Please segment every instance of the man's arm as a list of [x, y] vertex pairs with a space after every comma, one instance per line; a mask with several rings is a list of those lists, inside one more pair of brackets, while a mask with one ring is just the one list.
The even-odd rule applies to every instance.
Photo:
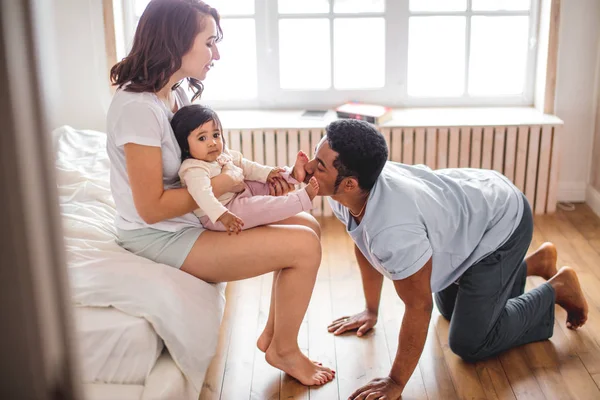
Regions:
[[378, 316], [378, 313], [381, 295], [384, 277], [375, 269], [365, 257], [358, 247], [355, 244], [354, 249], [356, 259], [359, 266], [365, 299], [366, 305], [366, 310]]
[[349, 397], [353, 400], [371, 398], [369, 395], [379, 398], [384, 397], [390, 400], [396, 400], [400, 399], [405, 386], [416, 368], [425, 344], [433, 306], [430, 282], [432, 267], [432, 259], [430, 258], [422, 269], [404, 280], [393, 281], [396, 291], [405, 304], [405, 310], [400, 331], [398, 348], [392, 368], [388, 377], [375, 379], [357, 390]]
[[408, 381], [417, 365], [423, 350], [427, 335], [433, 307], [433, 303], [430, 282], [432, 270], [432, 259], [430, 258], [422, 269], [406, 279], [394, 281], [396, 292], [405, 304], [405, 311], [400, 329], [398, 349], [390, 374], [390, 378], [403, 388]]
[[333, 332], [336, 336], [347, 331], [357, 329], [357, 335], [362, 336], [371, 329], [377, 323], [378, 313], [383, 282], [384, 277], [376, 270], [364, 256], [358, 247], [355, 244], [354, 248], [355, 254], [360, 271], [366, 305], [366, 309], [362, 312], [353, 316], [345, 316], [333, 321], [328, 328], [329, 332]]

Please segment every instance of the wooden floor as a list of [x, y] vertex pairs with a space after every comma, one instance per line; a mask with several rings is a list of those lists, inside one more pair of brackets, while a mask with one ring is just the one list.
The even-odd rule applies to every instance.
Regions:
[[[334, 382], [318, 388], [306, 388], [293, 379], [268, 365], [254, 343], [265, 324], [269, 307], [271, 275], [229, 284], [227, 291], [227, 305], [221, 330], [217, 354], [210, 367], [200, 399], [243, 400], [303, 399], [324, 400], [346, 399], [355, 389], [373, 378], [387, 375], [396, 352], [399, 328], [403, 314], [403, 303], [397, 298], [390, 281], [385, 281], [379, 321], [372, 333], [360, 339], [353, 334], [335, 337], [327, 332], [326, 327], [334, 318], [360, 311], [364, 306], [359, 272], [354, 259], [351, 241], [337, 219], [322, 220], [323, 234], [323, 259], [309, 309], [300, 332], [299, 345], [313, 360], [318, 360], [338, 371]], [[590, 307], [589, 322], [576, 333], [565, 328], [566, 312], [557, 306], [554, 334], [551, 340], [522, 346], [487, 361], [469, 364], [463, 362], [448, 348], [448, 323], [434, 310], [425, 349], [418, 365], [404, 392], [405, 399], [600, 399], [600, 220], [586, 205], [577, 205], [576, 211], [536, 217], [532, 250], [545, 241], [555, 242], [559, 253], [559, 266], [569, 265], [577, 270]], [[540, 278], [530, 278], [527, 285], [530, 289], [542, 283]]]

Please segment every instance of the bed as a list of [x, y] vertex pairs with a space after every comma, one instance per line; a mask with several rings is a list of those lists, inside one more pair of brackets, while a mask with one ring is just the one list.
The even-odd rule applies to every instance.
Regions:
[[201, 390], [206, 371], [215, 352], [225, 303], [224, 285], [211, 285], [166, 265], [156, 263], [130, 253], [116, 245], [114, 224], [115, 208], [109, 185], [109, 162], [106, 152], [106, 135], [101, 132], [78, 130], [65, 126], [53, 131], [53, 143], [56, 155], [56, 178], [63, 226], [75, 325], [75, 340], [79, 358], [80, 373], [87, 399], [95, 400], [116, 399], [120, 400], [197, 399]]

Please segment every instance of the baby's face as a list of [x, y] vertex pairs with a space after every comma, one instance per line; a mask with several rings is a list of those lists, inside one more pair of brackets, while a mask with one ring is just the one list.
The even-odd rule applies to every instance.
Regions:
[[188, 142], [191, 154], [193, 158], [209, 162], [215, 161], [222, 152], [223, 150], [223, 142], [221, 133], [214, 121], [210, 121], [195, 129], [188, 135]]

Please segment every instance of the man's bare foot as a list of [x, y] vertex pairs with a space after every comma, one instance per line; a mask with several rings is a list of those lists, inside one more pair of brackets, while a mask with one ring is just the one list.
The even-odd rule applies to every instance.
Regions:
[[588, 305], [580, 285], [576, 272], [571, 267], [562, 267], [555, 276], [548, 281], [555, 290], [556, 303], [567, 311], [567, 319], [566, 326], [570, 329], [576, 329], [584, 325], [587, 320], [588, 312]]
[[312, 177], [311, 177], [305, 189], [311, 201], [312, 200], [317, 196], [319, 190], [319, 186], [318, 182], [314, 176]]
[[310, 360], [298, 349], [289, 352], [279, 353], [271, 345], [265, 355], [266, 361], [271, 365], [285, 372], [299, 381], [304, 385], [311, 386], [322, 385], [331, 381], [335, 376], [335, 372], [330, 369], [323, 366]]
[[555, 245], [549, 242], [546, 242], [541, 245], [539, 249], [525, 259], [527, 266], [527, 276], [539, 276], [547, 280], [548, 280], [557, 274], [556, 261], [557, 263], [557, 251]]
[[291, 173], [292, 177], [298, 181], [303, 183], [306, 177], [306, 173], [305, 166], [309, 161], [308, 156], [302, 151], [298, 151], [297, 158]]

